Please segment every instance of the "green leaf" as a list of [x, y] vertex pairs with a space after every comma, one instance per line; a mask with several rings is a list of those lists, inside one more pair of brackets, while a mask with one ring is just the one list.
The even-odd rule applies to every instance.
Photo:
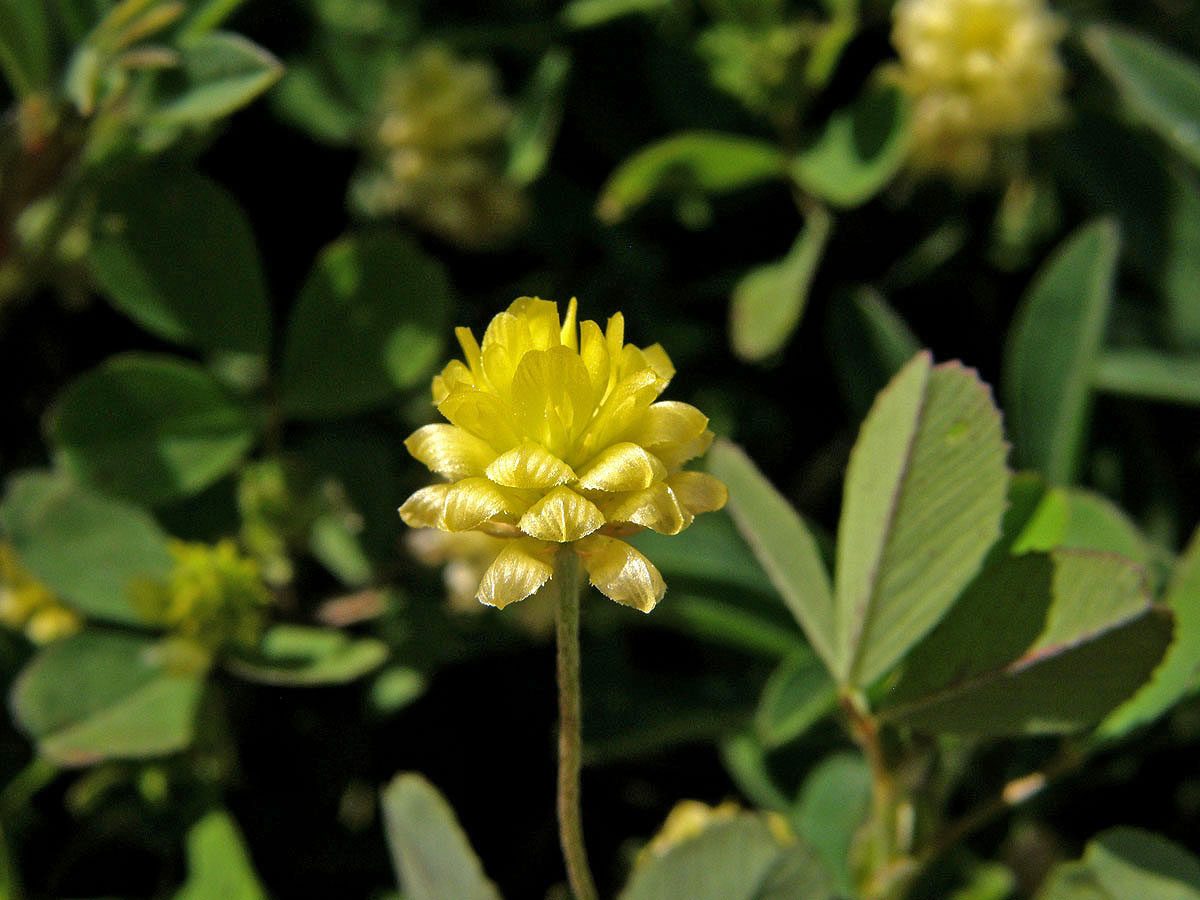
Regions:
[[1082, 860], [1093, 873], [1099, 886], [1113, 898], [1153, 898], [1157, 900], [1200, 900], [1200, 860], [1179, 846], [1157, 835], [1138, 829], [1123, 827], [1107, 830], [1089, 843]]
[[18, 725], [38, 742], [39, 752], [61, 765], [80, 766], [112, 758], [144, 758], [177, 751], [191, 743], [196, 709], [204, 682], [196, 673], [172, 672], [163, 645], [145, 637], [121, 633], [86, 631], [46, 646], [20, 675], [13, 687], [11, 705]]
[[980, 863], [973, 866], [969, 872], [967, 884], [955, 891], [947, 900], [1009, 900], [1017, 886], [1017, 880], [1012, 869], [1001, 863]]
[[399, 877], [400, 887], [407, 900], [500, 900], [500, 895], [495, 886], [486, 876], [450, 806], [438, 791], [419, 774], [404, 773], [395, 777], [382, 793], [385, 828], [392, 860]]
[[398, 389], [414, 387], [441, 357], [451, 304], [450, 282], [442, 266], [409, 241], [393, 233], [379, 232], [339, 239], [322, 251], [290, 317], [283, 353], [280, 388], [286, 413], [304, 419], [332, 418], [361, 412], [388, 401]]
[[1194, 165], [1200, 166], [1200, 68], [1192, 61], [1156, 42], [1125, 29], [1095, 25], [1085, 30], [1084, 43], [1093, 58], [1115, 84], [1133, 114]]
[[25, 0], [0, 0], [0, 69], [7, 78], [14, 94], [19, 98], [43, 88], [49, 83], [54, 66], [50, 31], [46, 16], [47, 8], [45, 3]]
[[262, 270], [251, 227], [241, 207], [229, 192], [209, 179], [190, 171], [141, 171], [106, 188], [100, 195], [99, 225], [89, 251], [89, 262], [103, 294], [116, 308], [159, 337], [207, 351], [236, 351], [266, 356], [270, 341], [269, 309]]
[[385, 715], [397, 712], [410, 704], [423, 694], [427, 686], [427, 680], [420, 671], [406, 666], [393, 665], [381, 670], [372, 683], [370, 690], [371, 707], [377, 712]]
[[886, 85], [868, 88], [853, 105], [835, 112], [815, 142], [793, 159], [790, 171], [803, 189], [837, 207], [851, 208], [862, 204], [874, 197], [896, 174], [907, 159], [911, 137], [909, 104], [903, 92], [897, 87]]
[[281, 77], [284, 68], [272, 54], [241, 35], [218, 31], [211, 31], [184, 43], [182, 50], [182, 83], [154, 108], [147, 120], [152, 127], [169, 127], [206, 125], [247, 105], [265, 91]]
[[726, 484], [729, 490], [729, 511], [734, 520], [816, 651], [829, 668], [833, 671], [835, 628], [833, 598], [828, 575], [814, 539], [801, 518], [790, 505], [768, 482], [739, 447], [724, 441], [717, 441], [708, 455], [708, 470]]
[[741, 732], [722, 739], [719, 745], [721, 760], [740, 792], [757, 808], [784, 812], [789, 809], [789, 801], [775, 781], [767, 759], [767, 749], [760, 740], [751, 733]]
[[785, 257], [777, 262], [755, 267], [740, 279], [733, 290], [730, 311], [730, 337], [735, 353], [747, 361], [760, 361], [782, 349], [798, 325], [808, 298], [809, 290], [830, 236], [833, 219], [823, 207], [815, 204], [807, 217], [805, 227]]
[[778, 747], [799, 737], [813, 725], [830, 714], [837, 705], [837, 692], [826, 668], [818, 658], [807, 650], [792, 655], [777, 668], [765, 685], [755, 719], [756, 732], [768, 747]]
[[191, 46], [200, 38], [209, 34], [229, 18], [246, 0], [202, 0], [196, 3], [187, 18], [179, 28], [177, 34], [177, 39], [181, 45]]
[[90, 483], [105, 490], [153, 505], [195, 494], [237, 467], [255, 441], [255, 428], [248, 411], [200, 366], [174, 357], [130, 353], [114, 357], [72, 382], [58, 398], [50, 427], [51, 438], [63, 463]]
[[1051, 488], [1042, 495], [1036, 507], [1013, 542], [1013, 553], [1034, 550], [1047, 551], [1060, 548], [1089, 550], [1116, 553], [1144, 567], [1153, 563], [1154, 553], [1139, 529], [1120, 508], [1103, 496], [1090, 491], [1070, 488]]
[[866, 286], [839, 294], [832, 303], [827, 321], [829, 348], [843, 392], [854, 409], [864, 414], [875, 396], [922, 346], [902, 318], [880, 293]]
[[314, 557], [345, 584], [351, 586], [363, 586], [372, 579], [373, 569], [361, 543], [359, 531], [352, 527], [344, 513], [333, 512], [320, 515], [313, 521], [309, 535], [309, 547]]
[[227, 812], [219, 810], [207, 814], [189, 829], [187, 836], [187, 850], [189, 877], [173, 900], [266, 900], [267, 895], [259, 881], [237, 825]]
[[1037, 900], [1117, 900], [1101, 889], [1091, 870], [1080, 862], [1073, 862], [1057, 865], [1048, 875], [1037, 895]]
[[707, 193], [726, 193], [786, 175], [785, 158], [779, 149], [767, 142], [737, 135], [698, 131], [680, 133], [647, 146], [621, 164], [602, 188], [597, 205], [597, 213], [605, 222], [616, 223], [646, 202], [653, 194], [666, 190], [697, 190]]
[[292, 686], [312, 686], [348, 683], [376, 669], [388, 658], [388, 648], [383, 642], [373, 638], [354, 638], [340, 631], [296, 625], [282, 624], [269, 628], [263, 638], [255, 656], [241, 656], [228, 659], [228, 667], [242, 677], [265, 684]]
[[[725, 510], [695, 518], [692, 525], [677, 535], [662, 535], [648, 529], [630, 538], [629, 542], [654, 562], [669, 583], [674, 584], [681, 580], [722, 588], [721, 594], [761, 594], [774, 597], [775, 589]], [[393, 519], [396, 511], [390, 510]]]
[[988, 389], [973, 372], [954, 362], [934, 367], [928, 352], [914, 358], [879, 396], [862, 426], [848, 465], [838, 537], [835, 591], [836, 635], [833, 672], [840, 681], [862, 687], [869, 686], [937, 623], [978, 570], [990, 546], [1000, 534], [1009, 481], [1000, 418]]
[[1132, 898], [1160, 900], [1200, 900], [1200, 860], [1181, 847], [1155, 834], [1134, 828], [1120, 827], [1105, 831], [1088, 843], [1082, 860], [1060, 864], [1053, 869], [1037, 896], [1037, 900], [1128, 900]]
[[1185, 696], [1191, 693], [1200, 669], [1200, 529], [1198, 527], [1177, 563], [1163, 598], [1164, 604], [1174, 612], [1176, 620], [1175, 639], [1168, 651], [1163, 663], [1154, 673], [1151, 681], [1128, 701], [1107, 717], [1097, 730], [1096, 737], [1102, 740], [1116, 739], [1137, 728], [1155, 721]]
[[833, 878], [835, 886], [840, 893], [848, 897], [857, 894], [850, 866], [851, 850], [855, 836], [868, 817], [871, 799], [871, 777], [868, 765], [862, 757], [852, 753], [838, 753], [827, 758], [817, 765], [806, 778], [792, 816], [792, 822], [798, 834], [808, 842]]
[[165, 580], [172, 567], [166, 536], [149, 514], [137, 507], [95, 493], [78, 485], [62, 473], [28, 471], [11, 476], [0, 512], [0, 523], [24, 565], [61, 598], [90, 617], [121, 623], [141, 624], [141, 618], [129, 600], [128, 587], [139, 579]]
[[1041, 471], [1051, 483], [1071, 483], [1076, 476], [1090, 409], [1091, 385], [1111, 304], [1119, 244], [1118, 228], [1112, 220], [1102, 219], [1080, 229], [1064, 242], [1039, 272], [1016, 315], [1005, 357], [1005, 382], [1009, 419], [1021, 462]]
[[1141, 569], [1118, 556], [1063, 549], [1050, 555], [1030, 554], [1007, 559], [977, 580], [941, 624], [909, 655], [900, 679], [884, 702], [881, 718], [932, 732], [993, 735], [1073, 732], [1097, 722], [1140, 687], [1159, 663], [1171, 639], [1172, 619], [1168, 612], [1149, 603]]
[[1200, 356], [1169, 354], [1151, 350], [1129, 349], [1107, 351], [1098, 357], [1094, 378], [1094, 386], [1098, 390], [1117, 395], [1188, 405], [1200, 405]]
[[634, 870], [618, 900], [662, 900], [666, 898], [687, 898], [691, 900], [830, 900], [832, 894], [827, 877], [811, 851], [801, 841], [783, 845], [762, 815], [740, 812], [731, 818], [715, 820], [699, 833], [658, 852], [651, 851]]
[[583, 29], [605, 24], [615, 19], [633, 14], [655, 12], [668, 8], [673, 0], [571, 0], [563, 9], [561, 15], [563, 24], [572, 29]]
[[274, 109], [281, 118], [301, 129], [317, 140], [335, 146], [344, 146], [352, 142], [363, 117], [353, 104], [341, 96], [317, 67], [304, 62], [289, 62], [284, 76], [269, 98]]
[[509, 153], [506, 169], [507, 175], [519, 184], [530, 184], [541, 174], [547, 163], [561, 123], [565, 95], [571, 67], [571, 59], [567, 52], [559, 48], [552, 48], [544, 54], [523, 93], [508, 132]]
[[678, 622], [680, 627], [703, 639], [756, 654], [779, 659], [786, 658], [805, 646], [802, 635], [791, 622], [779, 623], [761, 612], [741, 604], [727, 594], [715, 596], [705, 596], [672, 588], [672, 602], [664, 611], [663, 617], [666, 622]]

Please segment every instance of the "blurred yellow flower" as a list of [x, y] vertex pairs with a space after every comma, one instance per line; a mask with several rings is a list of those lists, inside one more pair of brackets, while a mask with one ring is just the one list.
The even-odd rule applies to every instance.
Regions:
[[[484, 609], [475, 598], [484, 574], [507, 544], [507, 539], [495, 537], [480, 531], [449, 533], [433, 528], [420, 528], [408, 532], [406, 544], [410, 552], [423, 563], [430, 566], [441, 566], [449, 607], [454, 613], [467, 614], [482, 613]], [[554, 633], [556, 611], [551, 598], [543, 592], [537, 592], [512, 611], [516, 625], [535, 638], [548, 638]]]
[[169, 544], [174, 566], [166, 582], [140, 582], [132, 586], [133, 602], [141, 614], [150, 622], [210, 653], [231, 644], [248, 647], [257, 643], [265, 623], [265, 609], [272, 601], [271, 593], [263, 581], [256, 561], [241, 554], [232, 540], [224, 539], [214, 545], [174, 541]]
[[34, 644], [44, 644], [72, 634], [79, 630], [83, 623], [79, 614], [63, 605], [49, 588], [36, 579], [21, 563], [11, 544], [0, 540], [0, 622], [11, 628], [22, 630]]
[[714, 825], [741, 817], [754, 817], [761, 816], [775, 841], [782, 846], [796, 841], [795, 835], [785, 818], [774, 812], [756, 813], [743, 810], [735, 801], [726, 801], [714, 807], [697, 800], [682, 800], [672, 808], [659, 831], [640, 851], [635, 861], [635, 866], [643, 866], [654, 858], [663, 856], [673, 849], [698, 837]]
[[527, 218], [527, 202], [521, 187], [502, 172], [506, 133], [514, 113], [499, 89], [496, 71], [484, 61], [463, 61], [442, 45], [426, 45], [388, 77], [382, 91], [378, 116], [368, 135], [366, 164], [352, 182], [351, 199], [355, 206], [369, 215], [403, 214], [447, 240], [468, 248], [491, 246], [513, 233]]
[[578, 555], [593, 585], [615, 601], [649, 612], [663, 595], [666, 586], [653, 564], [621, 538], [645, 528], [672, 535], [688, 527], [696, 514], [721, 508], [727, 499], [724, 485], [707, 474], [681, 470], [684, 463], [706, 451], [713, 437], [703, 413], [684, 402], [656, 401], [675, 372], [668, 356], [658, 344], [642, 349], [624, 343], [624, 319], [618, 312], [603, 331], [595, 321], [576, 322], [576, 300], [572, 300], [562, 323], [555, 303], [525, 296], [492, 320], [480, 344], [467, 327], [455, 330], [466, 361], [453, 360], [433, 381], [433, 400], [450, 424], [430, 424], [416, 431], [405, 443], [412, 455], [448, 481], [416, 491], [399, 510], [405, 524], [453, 532], [480, 531], [509, 540], [482, 577], [476, 596], [483, 603], [499, 607], [527, 598], [552, 578], [558, 545], [569, 544]]
[[914, 145], [912, 163], [916, 169], [947, 171], [965, 181], [979, 180], [991, 168], [996, 140], [1018, 137], [1060, 121], [1066, 111], [1062, 95], [1065, 71], [1056, 49], [1066, 30], [1063, 20], [1048, 9], [1043, 0], [899, 0], [894, 10], [893, 43], [901, 59], [895, 77], [914, 100]]

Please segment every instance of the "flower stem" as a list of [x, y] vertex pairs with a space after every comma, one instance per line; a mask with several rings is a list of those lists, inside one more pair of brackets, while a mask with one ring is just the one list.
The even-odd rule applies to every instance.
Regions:
[[581, 697], [579, 620], [581, 585], [578, 556], [568, 544], [558, 550], [553, 579], [559, 586], [557, 613], [557, 673], [559, 689], [559, 742], [558, 813], [561, 843], [570, 886], [577, 900], [598, 900], [598, 894], [588, 864], [583, 834], [580, 799], [581, 735]]

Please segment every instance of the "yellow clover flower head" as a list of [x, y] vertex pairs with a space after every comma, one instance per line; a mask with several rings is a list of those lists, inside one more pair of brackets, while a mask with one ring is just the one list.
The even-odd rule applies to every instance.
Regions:
[[724, 485], [708, 474], [681, 470], [684, 463], [706, 451], [713, 438], [706, 416], [686, 402], [656, 401], [675, 372], [668, 356], [658, 344], [642, 349], [624, 343], [624, 319], [617, 312], [603, 331], [595, 321], [576, 322], [577, 303], [573, 298], [561, 323], [556, 303], [523, 296], [491, 321], [480, 344], [467, 327], [455, 330], [466, 361], [452, 360], [433, 381], [433, 400], [448, 422], [423, 426], [405, 441], [411, 454], [448, 481], [417, 490], [399, 510], [406, 525], [456, 532], [479, 530], [509, 540], [483, 576], [476, 597], [497, 608], [527, 598], [552, 578], [557, 547], [568, 544], [577, 553], [592, 584], [609, 598], [648, 612], [665, 593], [665, 583], [651, 562], [621, 538], [646, 528], [673, 535], [688, 527], [696, 514], [721, 508], [728, 497]]
[[51, 590], [37, 579], [21, 562], [11, 544], [0, 540], [0, 623], [15, 630], [22, 630], [34, 644], [45, 644], [77, 632], [83, 625], [82, 617], [73, 610], [63, 605]]
[[1044, 0], [899, 0], [894, 9], [893, 43], [901, 59], [896, 79], [915, 101], [913, 167], [947, 171], [966, 181], [979, 180], [992, 165], [994, 143], [997, 139], [1014, 138], [1057, 123], [1066, 112], [1062, 94], [1066, 72], [1056, 50], [1066, 30], [1065, 22], [1046, 7]]
[[174, 540], [168, 545], [174, 564], [166, 582], [141, 581], [132, 585], [133, 603], [148, 620], [209, 653], [230, 645], [249, 647], [257, 642], [264, 626], [266, 609], [272, 602], [272, 594], [261, 578], [258, 562], [240, 553], [233, 540], [223, 539], [212, 545]]

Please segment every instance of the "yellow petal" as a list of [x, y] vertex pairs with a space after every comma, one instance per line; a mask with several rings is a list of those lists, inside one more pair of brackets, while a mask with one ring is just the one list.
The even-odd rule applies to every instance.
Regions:
[[708, 418], [691, 404], [674, 401], [661, 401], [651, 405], [647, 410], [633, 438], [638, 443], [652, 450], [670, 444], [682, 444], [700, 435], [707, 428]]
[[401, 519], [411, 527], [433, 527], [453, 532], [470, 530], [496, 516], [510, 511], [510, 505], [505, 495], [485, 478], [468, 478], [455, 483], [431, 485], [414, 493], [400, 508]]
[[578, 352], [578, 331], [576, 323], [577, 317], [577, 298], [572, 297], [568, 304], [567, 312], [564, 317], [560, 332], [560, 344]]
[[453, 425], [443, 424], [431, 424], [418, 429], [404, 442], [411, 455], [436, 473], [451, 480], [481, 475], [495, 456], [495, 451], [487, 442], [464, 430]]
[[605, 524], [604, 516], [596, 505], [568, 488], [556, 487], [527, 510], [518, 523], [520, 530], [537, 539], [561, 543], [579, 540]]
[[656, 343], [642, 350], [647, 362], [660, 377], [668, 381], [673, 378], [676, 370], [669, 356], [663, 347]]
[[619, 496], [605, 505], [605, 516], [609, 522], [628, 522], [643, 526], [663, 534], [677, 534], [691, 523], [693, 516], [681, 503], [667, 484], [659, 482], [647, 489]]
[[686, 462], [705, 453], [714, 440], [714, 433], [706, 429], [698, 436], [682, 444], [657, 447], [654, 451], [669, 471], [676, 471]]
[[475, 388], [476, 384], [474, 376], [460, 360], [451, 360], [439, 375], [435, 376], [432, 382], [432, 395], [435, 404], [440, 404], [449, 394], [459, 390], [470, 390]]
[[520, 318], [526, 325], [531, 343], [530, 349], [544, 350], [562, 344], [561, 331], [557, 303], [534, 297], [523, 297], [517, 299], [509, 308], [508, 312]]
[[624, 343], [624, 319], [622, 313], [618, 312], [609, 318], [606, 330], [606, 337], [610, 358], [615, 365], [621, 359]]
[[410, 496], [399, 509], [400, 516], [406, 525], [415, 528], [439, 528], [445, 504], [445, 495], [450, 486], [449, 484], [439, 483], [420, 489]]
[[481, 390], [465, 390], [451, 393], [438, 404], [438, 410], [453, 424], [468, 431], [486, 441], [498, 450], [502, 451], [518, 444], [520, 440], [512, 425], [513, 412], [495, 395]]
[[668, 477], [667, 483], [685, 509], [693, 515], [718, 510], [725, 506], [728, 499], [728, 491], [725, 485], [716, 478], [706, 473], [690, 471], [682, 471]]
[[500, 608], [529, 597], [550, 580], [553, 574], [553, 564], [532, 552], [538, 545], [533, 541], [511, 540], [505, 546], [484, 574], [479, 586], [477, 599], [484, 604]]
[[457, 327], [454, 332], [463, 351], [466, 364], [472, 374], [478, 376], [482, 371], [480, 366], [481, 354], [479, 345], [470, 329], [465, 327]]
[[633, 432], [637, 430], [651, 404], [667, 384], [648, 368], [621, 379], [614, 387], [601, 408], [591, 421], [579, 442], [580, 453], [585, 460], [611, 444], [632, 439]]
[[626, 442], [610, 445], [595, 457], [580, 471], [578, 487], [585, 490], [620, 492], [641, 490], [666, 477], [667, 470], [655, 456], [636, 444]]
[[512, 384], [512, 405], [518, 427], [524, 436], [537, 442], [556, 455], [564, 456], [573, 445], [576, 437], [587, 426], [594, 410], [591, 387], [587, 372], [578, 354], [565, 347], [558, 346], [548, 350], [527, 352], [517, 367]]
[[539, 444], [527, 441], [497, 457], [488, 465], [485, 474], [491, 481], [504, 486], [521, 489], [542, 489], [556, 486], [576, 479], [575, 472], [563, 461], [549, 452]]
[[593, 535], [575, 546], [593, 585], [611, 599], [648, 613], [664, 595], [666, 586], [656, 567], [644, 556], [627, 543], [604, 535]]
[[579, 352], [592, 386], [594, 403], [599, 404], [613, 384], [610, 378], [615, 379], [616, 372], [611, 363], [605, 338], [598, 324], [589, 319], [580, 324], [581, 339]]
[[454, 532], [470, 530], [500, 514], [511, 512], [509, 501], [502, 491], [485, 478], [466, 478], [449, 485], [445, 493], [445, 502], [441, 521], [438, 526], [444, 530]]

